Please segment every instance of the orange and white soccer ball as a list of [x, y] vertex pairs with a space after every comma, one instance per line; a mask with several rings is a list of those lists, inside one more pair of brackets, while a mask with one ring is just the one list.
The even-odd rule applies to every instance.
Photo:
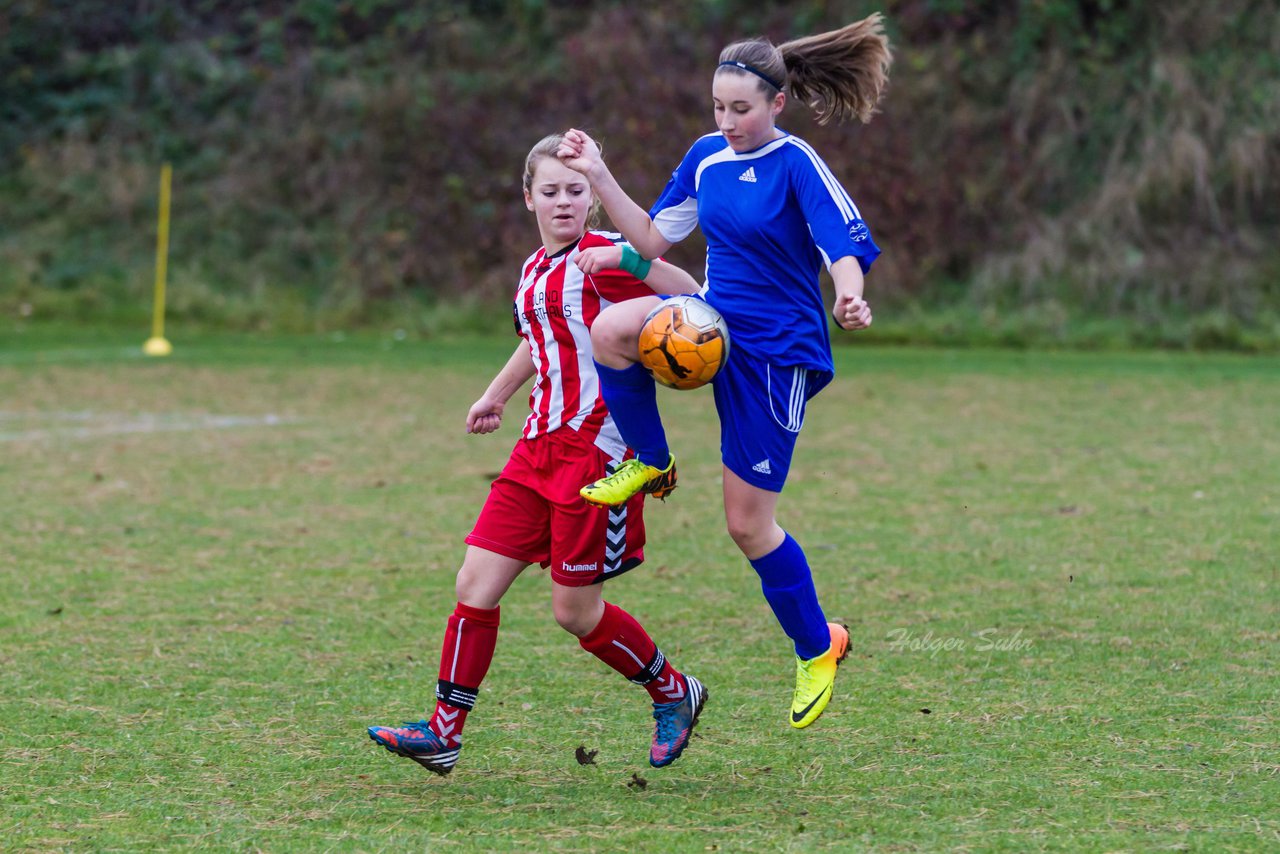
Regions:
[[711, 381], [728, 359], [730, 346], [729, 330], [721, 314], [702, 299], [688, 295], [669, 298], [647, 315], [639, 336], [640, 361], [659, 383], [671, 388], [685, 390], [697, 388]]

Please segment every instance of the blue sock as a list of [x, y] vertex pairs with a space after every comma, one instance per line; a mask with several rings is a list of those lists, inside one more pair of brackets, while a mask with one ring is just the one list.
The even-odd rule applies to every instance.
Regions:
[[810, 659], [827, 651], [831, 644], [831, 638], [824, 614], [819, 604], [810, 569], [802, 549], [788, 533], [779, 547], [765, 556], [750, 561], [761, 580], [764, 595], [787, 636], [793, 640], [797, 656], [803, 659]]
[[624, 441], [635, 451], [636, 457], [646, 464], [663, 470], [668, 466], [670, 454], [657, 404], [655, 381], [643, 366], [636, 363], [625, 369], [613, 369], [596, 362], [595, 366], [600, 378], [602, 396]]

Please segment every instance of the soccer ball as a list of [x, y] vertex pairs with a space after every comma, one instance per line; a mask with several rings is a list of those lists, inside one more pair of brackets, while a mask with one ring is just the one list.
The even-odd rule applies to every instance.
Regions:
[[684, 295], [666, 299], [646, 317], [639, 336], [640, 361], [659, 383], [671, 388], [685, 390], [697, 388], [711, 381], [728, 359], [730, 346], [729, 330], [721, 314], [701, 298]]

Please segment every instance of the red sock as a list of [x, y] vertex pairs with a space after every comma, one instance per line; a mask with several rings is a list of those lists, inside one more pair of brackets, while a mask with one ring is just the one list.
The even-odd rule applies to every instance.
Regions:
[[655, 703], [666, 703], [683, 699], [687, 686], [683, 675], [672, 667], [640, 624], [625, 610], [606, 602], [603, 615], [598, 625], [589, 633], [580, 639], [581, 646], [631, 681], [645, 687]]
[[500, 608], [486, 609], [474, 608], [459, 602], [448, 621], [443, 643], [436, 691], [437, 703], [429, 727], [449, 746], [461, 745], [460, 736], [468, 713], [473, 709], [480, 686], [493, 658], [498, 631]]

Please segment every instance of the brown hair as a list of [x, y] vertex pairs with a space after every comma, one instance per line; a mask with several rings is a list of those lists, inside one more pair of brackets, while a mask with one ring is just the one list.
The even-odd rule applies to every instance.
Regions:
[[526, 192], [531, 190], [533, 176], [539, 162], [546, 157], [555, 157], [558, 149], [564, 140], [564, 133], [555, 133], [544, 137], [533, 146], [526, 157], [522, 181], [523, 188]]
[[[854, 117], [865, 123], [874, 115], [886, 84], [892, 56], [881, 13], [874, 13], [866, 18], [834, 31], [799, 38], [776, 46], [764, 38], [735, 42], [720, 53], [719, 62], [743, 63], [755, 71], [761, 90], [771, 97], [789, 84], [790, 92], [817, 112], [818, 123], [825, 124], [834, 118], [838, 123]], [[753, 74], [753, 71], [721, 65], [716, 73]], [[781, 83], [782, 87], [772, 86], [770, 80]]]
[[[522, 179], [522, 186], [525, 192], [531, 192], [533, 176], [539, 163], [546, 158], [556, 159], [557, 152], [564, 139], [564, 133], [555, 133], [544, 137], [532, 147], [526, 158]], [[588, 216], [586, 227], [591, 230], [599, 227], [599, 214], [602, 206], [600, 200], [588, 183], [589, 190], [592, 194], [592, 203]]]

